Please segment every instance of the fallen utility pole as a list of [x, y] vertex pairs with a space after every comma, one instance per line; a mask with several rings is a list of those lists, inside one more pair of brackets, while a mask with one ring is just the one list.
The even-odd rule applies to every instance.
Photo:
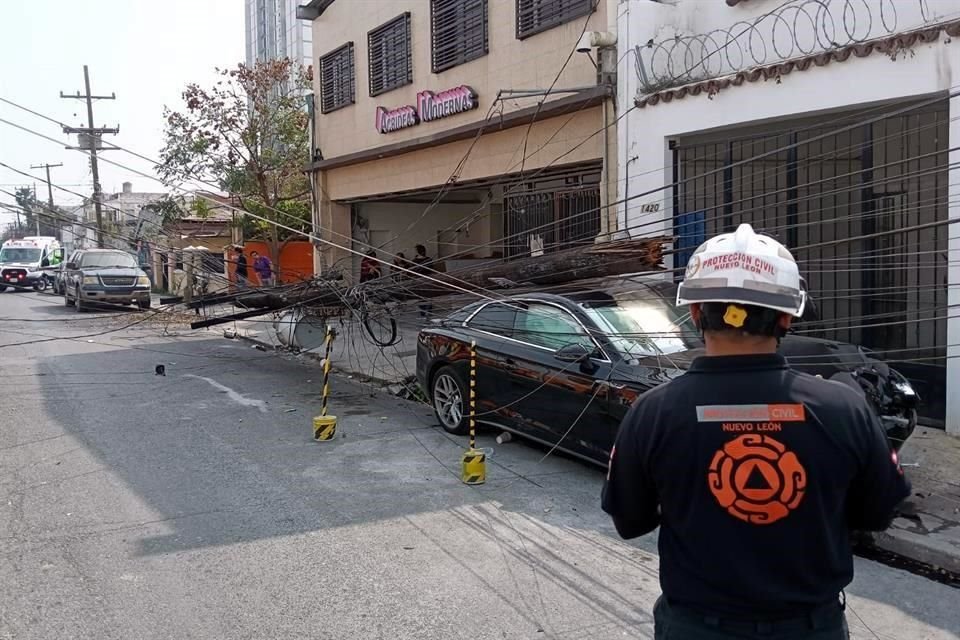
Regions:
[[[642, 272], [656, 272], [663, 269], [663, 244], [672, 238], [661, 236], [605, 242], [572, 248], [541, 256], [533, 256], [452, 273], [430, 272], [431, 281], [406, 272], [399, 280], [389, 276], [361, 285], [372, 298], [396, 301], [449, 296], [453, 290], [472, 286], [479, 296], [486, 291], [502, 289], [517, 293], [519, 287], [540, 287]], [[321, 288], [315, 282], [259, 293], [244, 292], [213, 297], [220, 303], [239, 300], [250, 310], [190, 323], [193, 330], [284, 310], [296, 306], [329, 308], [345, 306], [346, 289], [331, 282]], [[191, 306], [203, 306], [204, 299], [191, 302]]]
[[489, 289], [508, 288], [529, 284], [544, 286], [653, 270], [662, 269], [663, 245], [669, 237], [653, 237], [611, 241], [570, 248], [539, 256], [530, 256], [449, 273], [430, 273], [432, 280], [417, 280], [415, 276], [404, 274], [395, 280], [388, 277], [368, 282], [371, 292], [391, 293], [394, 298], [406, 297], [401, 291], [392, 292], [401, 283], [407, 297], [435, 297], [449, 294], [453, 286], [473, 285], [479, 293]]
[[67, 98], [85, 100], [87, 109], [88, 127], [62, 127], [65, 134], [77, 134], [79, 146], [71, 149], [77, 149], [89, 152], [94, 186], [93, 197], [96, 215], [97, 243], [98, 248], [103, 248], [103, 226], [101, 202], [102, 198], [97, 155], [97, 150], [103, 148], [101, 143], [103, 134], [119, 134], [119, 127], [111, 128], [104, 127], [98, 128], [94, 126], [93, 107], [93, 100], [116, 100], [115, 92], [108, 96], [98, 96], [91, 93], [88, 65], [84, 65], [85, 94], [78, 92], [74, 95], [60, 93], [60, 98]]
[[[39, 165], [31, 165], [31, 169], [45, 169], [46, 175], [46, 181], [48, 188], [48, 205], [51, 212], [55, 210], [50, 172], [51, 168], [63, 167], [63, 163], [54, 164], [44, 163]], [[56, 234], [55, 234], [58, 240], [62, 240], [60, 223], [58, 218], [55, 218]]]

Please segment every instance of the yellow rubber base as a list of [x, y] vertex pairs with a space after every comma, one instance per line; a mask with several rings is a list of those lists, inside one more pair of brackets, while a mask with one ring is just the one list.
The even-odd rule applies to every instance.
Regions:
[[313, 436], [316, 441], [328, 441], [334, 439], [336, 434], [337, 422], [336, 416], [317, 416], [313, 418]]
[[464, 483], [470, 485], [477, 485], [485, 483], [485, 454], [482, 450], [469, 449], [462, 455], [462, 469], [461, 478]]

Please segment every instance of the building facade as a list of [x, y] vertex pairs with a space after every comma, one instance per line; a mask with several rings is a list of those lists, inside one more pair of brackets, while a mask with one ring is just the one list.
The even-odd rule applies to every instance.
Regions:
[[424, 245], [436, 268], [450, 272], [469, 268], [479, 261], [499, 260], [593, 242], [613, 232], [604, 204], [615, 197], [615, 147], [613, 98], [616, 84], [599, 73], [593, 61], [598, 50], [577, 46], [585, 33], [611, 31], [605, 0], [399, 0], [392, 2], [351, 2], [347, 0], [315, 0], [302, 6], [300, 16], [312, 22], [314, 42], [325, 44], [315, 52], [316, 148], [311, 169], [315, 186], [318, 225], [327, 243], [321, 247], [320, 260], [325, 266], [339, 265], [355, 277], [362, 254], [374, 247], [380, 258], [390, 263], [401, 253], [412, 259], [416, 245]]
[[[151, 206], [163, 200], [168, 194], [156, 192], [134, 192], [132, 183], [124, 182], [121, 192], [101, 195], [101, 215], [104, 229], [103, 240], [105, 247], [130, 251], [136, 244], [136, 239], [151, 237], [160, 231], [161, 216], [158, 210]], [[71, 240], [71, 248], [76, 249], [96, 248], [97, 244], [96, 231], [96, 208], [92, 200], [87, 200], [76, 214], [80, 225], [74, 225]]]
[[245, 0], [245, 27], [246, 65], [251, 66], [257, 62], [286, 58], [300, 62], [305, 66], [309, 66], [313, 57], [312, 46], [312, 31], [309, 25], [304, 23], [297, 18], [297, 10], [300, 0]]
[[960, 97], [956, 97], [960, 72], [960, 22], [939, 3], [892, 3], [887, 1], [799, 0], [782, 4], [765, 0], [730, 0], [722, 2], [624, 0], [618, 7], [619, 38], [625, 52], [619, 68], [620, 102], [634, 107], [620, 122], [618, 155], [621, 177], [618, 213], [630, 235], [671, 233], [675, 238], [674, 265], [681, 266], [701, 240], [745, 222], [771, 233], [791, 247], [820, 306], [821, 321], [799, 329], [813, 335], [860, 344], [880, 352], [919, 387], [926, 419], [960, 433], [960, 395], [946, 391], [960, 385], [960, 229], [953, 223], [960, 219]]

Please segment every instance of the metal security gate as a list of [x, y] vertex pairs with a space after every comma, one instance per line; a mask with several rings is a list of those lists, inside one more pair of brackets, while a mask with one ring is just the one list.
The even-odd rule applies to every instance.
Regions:
[[[945, 379], [948, 247], [948, 193], [948, 109], [946, 101], [878, 120], [881, 110], [769, 125], [678, 141], [673, 145], [674, 197], [674, 229], [679, 263], [705, 238], [746, 222], [775, 236], [791, 248], [818, 303], [821, 321], [801, 328], [810, 335], [849, 342], [875, 349], [921, 386], [927, 413], [942, 417]], [[903, 111], [903, 104], [885, 111]]]
[[601, 229], [599, 171], [592, 171], [530, 183], [507, 185], [505, 189], [504, 206], [504, 242], [505, 254], [508, 258], [530, 254], [532, 246], [537, 247], [541, 241], [545, 253], [594, 242]]

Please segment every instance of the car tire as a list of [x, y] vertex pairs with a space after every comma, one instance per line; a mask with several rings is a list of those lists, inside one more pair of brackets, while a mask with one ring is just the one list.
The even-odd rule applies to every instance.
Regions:
[[5, 292], [7, 288], [8, 287], [4, 285], [0, 285], [0, 292]]
[[75, 293], [74, 303], [77, 311], [79, 313], [86, 311], [86, 305], [82, 301], [80, 297], [80, 293], [78, 289]]
[[145, 300], [137, 300], [136, 304], [139, 310], [143, 311], [151, 309], [152, 304], [152, 299], [147, 299]]
[[70, 297], [68, 290], [65, 288], [63, 292], [64, 302], [65, 306], [69, 308], [73, 305], [72, 299]]
[[434, 375], [430, 384], [430, 399], [436, 415], [443, 429], [449, 433], [457, 435], [466, 435], [469, 430], [469, 416], [467, 408], [468, 396], [468, 387], [454, 367], [450, 366], [443, 366]]

